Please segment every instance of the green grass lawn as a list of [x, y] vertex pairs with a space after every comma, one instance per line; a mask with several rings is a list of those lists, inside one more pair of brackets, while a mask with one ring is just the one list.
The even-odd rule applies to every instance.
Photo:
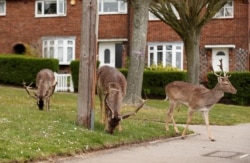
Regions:
[[[71, 93], [55, 93], [51, 101], [51, 110], [48, 112], [38, 110], [35, 100], [29, 97], [24, 89], [4, 86], [0, 86], [0, 162], [11, 162], [18, 161], [20, 162], [45, 159], [49, 157], [71, 155], [84, 152], [109, 148], [126, 144], [137, 143], [162, 138], [167, 138], [176, 136], [172, 127], [170, 125], [170, 131], [166, 132], [164, 124], [168, 102], [161, 100], [148, 100], [143, 108], [139, 111], [137, 115], [122, 121], [123, 132], [116, 132], [112, 135], [105, 133], [103, 125], [99, 123], [99, 101], [96, 97], [95, 124], [94, 130], [88, 130], [80, 126], [76, 125], [77, 109], [77, 94]], [[250, 122], [250, 107], [216, 104], [210, 113], [210, 123], [218, 125], [231, 125]], [[175, 113], [177, 123], [186, 123], [187, 108], [182, 107], [179, 112]], [[204, 124], [202, 117], [199, 113], [195, 113], [193, 119], [193, 124]], [[127, 112], [136, 109], [131, 107], [124, 107], [122, 112]], [[184, 129], [180, 127], [180, 130]]]

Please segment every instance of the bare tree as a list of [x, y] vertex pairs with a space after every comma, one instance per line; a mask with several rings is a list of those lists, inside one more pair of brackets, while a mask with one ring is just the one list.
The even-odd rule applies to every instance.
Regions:
[[131, 104], [139, 103], [139, 99], [141, 99], [137, 97], [141, 97], [142, 86], [143, 76], [145, 57], [146, 49], [147, 34], [148, 18], [148, 9], [150, 5], [153, 0], [126, 0], [131, 6], [133, 10], [132, 36], [131, 40], [131, 44], [129, 52], [130, 55], [129, 60], [129, 66], [127, 80], [128, 84], [126, 98], [125, 96], [124, 102]]
[[169, 0], [159, 0], [152, 4], [149, 10], [157, 17], [172, 28], [183, 40], [187, 57], [188, 81], [194, 84], [199, 84], [199, 56], [200, 34], [203, 26], [210, 21], [213, 17], [229, 0]]

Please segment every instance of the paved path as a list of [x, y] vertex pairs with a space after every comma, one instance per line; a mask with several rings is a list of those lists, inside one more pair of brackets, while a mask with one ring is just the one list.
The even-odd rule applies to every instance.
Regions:
[[136, 163], [197, 163], [250, 163], [250, 124], [240, 124], [242, 125], [230, 126], [211, 126], [211, 131], [216, 140], [214, 143], [208, 140], [205, 126], [201, 125], [202, 126], [196, 125], [190, 126], [190, 129], [196, 132], [196, 135], [190, 136], [183, 140], [181, 138], [169, 139], [151, 142], [138, 145], [127, 146], [114, 149], [107, 150], [96, 152], [89, 154], [85, 154], [81, 155], [71, 158], [65, 158], [57, 160], [55, 162], [66, 163]]

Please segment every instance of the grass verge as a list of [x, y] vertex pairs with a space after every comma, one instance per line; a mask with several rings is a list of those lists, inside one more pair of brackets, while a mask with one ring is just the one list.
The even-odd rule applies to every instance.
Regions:
[[[131, 118], [122, 121], [123, 132], [116, 132], [112, 135], [105, 133], [103, 125], [99, 123], [99, 109], [95, 109], [95, 126], [94, 130], [88, 130], [80, 126], [77, 126], [75, 122], [77, 113], [77, 94], [69, 93], [55, 93], [52, 99], [50, 112], [43, 111], [39, 111], [37, 107], [34, 99], [28, 97], [24, 89], [10, 87], [4, 86], [0, 86], [0, 162], [22, 162], [40, 160], [56, 156], [74, 155], [79, 153], [115, 147], [126, 144], [138, 143], [161, 138], [167, 138], [176, 136], [171, 126], [168, 132], [165, 131], [164, 123], [157, 123], [165, 121], [166, 111], [168, 103], [161, 100], [148, 100], [145, 107], [141, 109], [137, 115]], [[211, 124], [224, 125], [231, 125], [250, 122], [250, 110], [246, 107], [217, 104], [210, 114], [210, 120]], [[185, 123], [186, 119], [187, 109], [182, 107], [176, 116], [177, 123]], [[193, 120], [193, 124], [204, 124], [203, 120], [199, 113], [195, 113]], [[127, 112], [136, 109], [131, 107], [124, 107], [122, 112]], [[99, 108], [99, 102], [96, 97], [96, 108]], [[184, 129], [180, 127], [180, 130]]]

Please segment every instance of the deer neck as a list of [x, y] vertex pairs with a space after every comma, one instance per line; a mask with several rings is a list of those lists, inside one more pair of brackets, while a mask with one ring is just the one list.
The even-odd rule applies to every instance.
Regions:
[[217, 84], [214, 88], [209, 91], [207, 95], [209, 97], [207, 98], [208, 100], [207, 102], [209, 106], [210, 104], [212, 105], [218, 102], [224, 95], [224, 91], [221, 90], [219, 85]]

